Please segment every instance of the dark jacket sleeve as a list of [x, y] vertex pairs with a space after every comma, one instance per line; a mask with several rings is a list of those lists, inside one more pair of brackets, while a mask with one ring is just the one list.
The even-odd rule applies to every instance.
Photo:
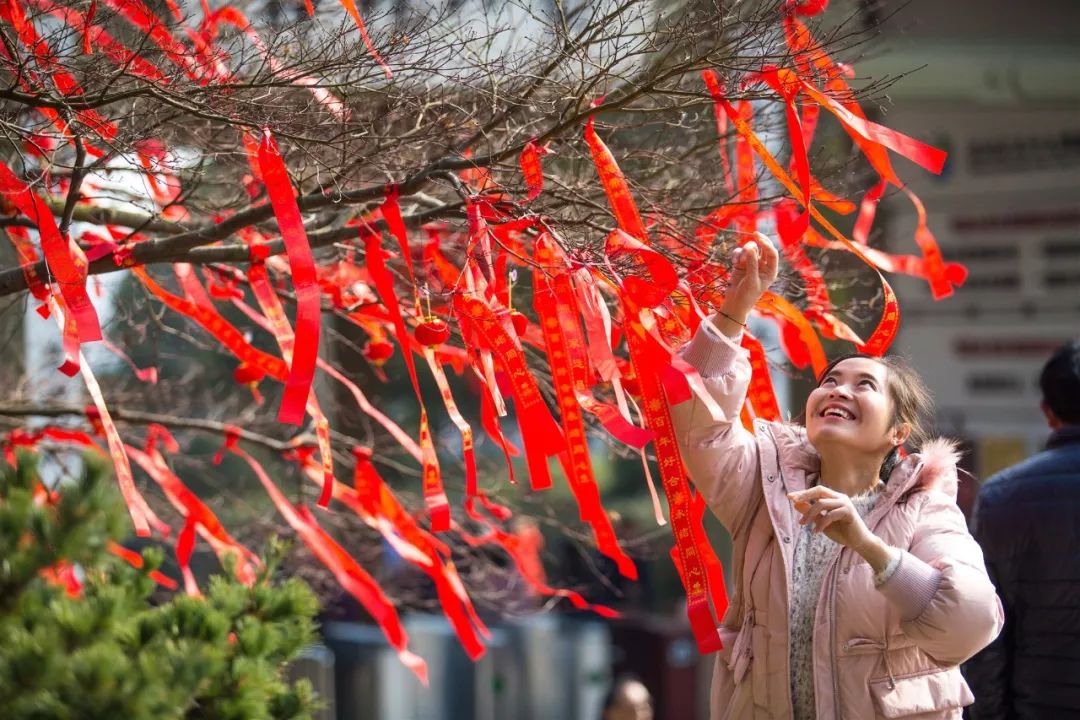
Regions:
[[1012, 595], [1001, 570], [1000, 548], [996, 547], [995, 540], [1000, 541], [1007, 529], [995, 527], [997, 513], [992, 500], [984, 495], [977, 501], [973, 521], [973, 534], [982, 547], [988, 573], [1002, 600], [1005, 617], [1004, 630], [992, 643], [964, 664], [963, 673], [973, 692], [975, 703], [968, 710], [968, 717], [974, 720], [1003, 720], [1012, 717], [1010, 659], [1013, 655], [1012, 633], [1015, 625], [1010, 602]]

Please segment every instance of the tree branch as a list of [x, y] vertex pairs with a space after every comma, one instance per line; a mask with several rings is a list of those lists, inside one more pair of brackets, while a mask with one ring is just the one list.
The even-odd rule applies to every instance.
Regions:
[[[297, 446], [295, 440], [281, 440], [233, 426], [227, 423], [197, 418], [188, 418], [110, 406], [109, 412], [114, 421], [126, 424], [137, 425], [159, 424], [172, 429], [178, 428], [195, 430], [222, 435], [228, 430], [234, 430], [242, 440], [261, 446], [276, 452], [284, 452]], [[28, 404], [16, 404], [0, 405], [0, 416], [9, 417], [86, 417], [86, 405], [56, 403], [44, 405]]]
[[[251, 251], [249, 245], [238, 243], [213, 247], [175, 248], [169, 238], [148, 240], [133, 246], [132, 257], [139, 266], [179, 262], [202, 264], [225, 262], [251, 262]], [[453, 203], [404, 217], [407, 227], [417, 227], [433, 220], [453, 217], [464, 218], [462, 203]], [[308, 234], [309, 245], [314, 249], [329, 246], [342, 241], [356, 238], [357, 230], [353, 227], [341, 227], [316, 231]], [[0, 272], [0, 298], [26, 289], [26, 276], [22, 268], [14, 268]], [[118, 265], [112, 255], [107, 255], [90, 264], [88, 275], [108, 274], [126, 269], [125, 265]], [[284, 241], [279, 238], [267, 244], [269, 255], [273, 256], [285, 253]], [[46, 265], [43, 259], [34, 266], [34, 271], [41, 277], [46, 277]], [[381, 220], [374, 224], [379, 229], [385, 230], [385, 223]]]

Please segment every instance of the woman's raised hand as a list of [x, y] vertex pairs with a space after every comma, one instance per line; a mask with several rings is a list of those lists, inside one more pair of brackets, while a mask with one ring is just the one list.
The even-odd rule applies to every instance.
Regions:
[[713, 325], [722, 333], [733, 338], [738, 337], [745, 326], [747, 318], [753, 307], [776, 278], [778, 271], [778, 253], [772, 242], [763, 234], [755, 232], [755, 237], [736, 250], [733, 256], [733, 267], [724, 301], [718, 313], [711, 317]]
[[739, 322], [744, 323], [755, 304], [778, 276], [778, 253], [773, 243], [763, 234], [755, 232], [755, 237], [735, 251], [732, 272], [722, 311]]

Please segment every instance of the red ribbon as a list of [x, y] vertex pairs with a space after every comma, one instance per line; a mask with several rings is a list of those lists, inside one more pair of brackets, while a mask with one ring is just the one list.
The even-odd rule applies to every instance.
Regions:
[[532, 490], [546, 489], [552, 485], [546, 457], [566, 451], [566, 441], [542, 397], [521, 349], [485, 303], [476, 297], [466, 297], [459, 295], [454, 298], [454, 306], [460, 321], [467, 324], [483, 343], [483, 347], [491, 351], [494, 359], [509, 377], [529, 470]]
[[[487, 629], [478, 617], [452, 564], [445, 563], [441, 557], [450, 555], [450, 551], [434, 536], [422, 530], [400, 504], [370, 462], [370, 453], [358, 448], [353, 454], [356, 459], [355, 480], [358, 489], [354, 492], [338, 483], [335, 489], [335, 497], [345, 504], [357, 510], [364, 508], [371, 515], [381, 519], [378, 524], [380, 532], [398, 551], [401, 555], [427, 574], [435, 585], [442, 609], [468, 656], [475, 660], [484, 655], [485, 649], [477, 633], [488, 636]], [[402, 543], [406, 543], [411, 550], [402, 548]]]
[[[389, 66], [375, 48], [371, 40], [367, 31], [366, 26], [358, 10], [354, 0], [340, 0], [343, 6], [356, 23], [362, 39], [370, 55], [383, 70], [387, 80], [392, 79], [393, 74]], [[305, 0], [307, 11], [309, 16], [314, 14], [312, 0]]]
[[175, 548], [176, 559], [184, 581], [185, 591], [188, 595], [195, 597], [202, 597], [197, 582], [190, 567], [190, 559], [194, 549], [195, 539], [195, 522], [192, 517], [188, 516], [182, 529], [177, 538]]
[[[578, 401], [577, 380], [571, 360], [573, 355], [561, 327], [560, 316], [569, 314], [569, 308], [559, 304], [552, 286], [546, 279], [544, 271], [534, 267], [533, 282], [534, 304], [543, 332], [546, 351], [552, 374], [563, 430], [569, 450], [558, 455], [563, 469], [579, 507], [580, 519], [590, 525], [600, 552], [614, 561], [622, 575], [632, 579], [637, 579], [637, 571], [633, 562], [620, 547], [609, 519], [602, 506], [600, 495], [592, 469], [585, 427]], [[538, 249], [537, 260], [543, 264], [545, 256]]]
[[147, 38], [160, 48], [169, 61], [185, 72], [189, 78], [204, 85], [212, 79], [212, 73], [208, 73], [198, 62], [190, 50], [172, 36], [168, 29], [168, 25], [154, 14], [141, 0], [105, 0], [106, 4], [114, 11], [144, 33]]
[[92, 53], [93, 49], [91, 42], [91, 31], [93, 26], [93, 22], [97, 11], [97, 0], [90, 0], [89, 6], [83, 18], [83, 32], [82, 47], [83, 53], [88, 55]]
[[535, 141], [529, 140], [522, 150], [519, 160], [522, 172], [528, 191], [527, 196], [529, 201], [534, 200], [543, 192], [544, 178], [541, 160], [541, 156], [550, 152], [546, 146], [542, 148], [536, 145]]
[[630, 236], [644, 241], [647, 237], [647, 233], [625, 178], [614, 157], [611, 152], [595, 131], [594, 118], [590, 115], [585, 127], [585, 138], [590, 150], [602, 185], [619, 227]]
[[[935, 174], [940, 174], [944, 166], [947, 156], [945, 152], [900, 133], [868, 120], [853, 102], [841, 102], [820, 91], [808, 82], [803, 81], [802, 86], [804, 91], [821, 106], [835, 115], [851, 136], [866, 150], [863, 140], [888, 148]], [[888, 178], [895, 184], [901, 185], [892, 176]]]
[[32, 296], [43, 304], [39, 309], [43, 308], [47, 311], [48, 306], [49, 290], [37, 274], [35, 266], [38, 260], [38, 255], [29, 237], [27, 228], [12, 226], [3, 230], [8, 236], [16, 250], [25, 281]]
[[[753, 153], [745, 135], [741, 133], [736, 136], [735, 148], [737, 193], [736, 200], [746, 212], [736, 218], [737, 226], [742, 233], [753, 233], [757, 228], [756, 217], [759, 195], [757, 183], [757, 174], [754, 166]], [[753, 106], [748, 100], [738, 101], [737, 118], [747, 129], [751, 126], [753, 115]]]
[[[928, 278], [924, 258], [910, 255], [897, 255], [889, 254], [868, 246], [859, 248], [868, 262], [874, 267], [886, 272], [904, 274], [924, 279]], [[849, 250], [844, 243], [837, 241], [828, 241], [812, 229], [806, 234], [806, 245], [833, 250]], [[961, 285], [967, 277], [967, 270], [961, 263], [945, 263], [945, 270], [946, 276], [953, 285]]]
[[[805, 316], [813, 321], [821, 331], [823, 336], [830, 339], [840, 338], [856, 344], [862, 344], [862, 339], [849, 327], [833, 315], [831, 302], [822, 272], [807, 256], [802, 247], [802, 239], [807, 233], [799, 232], [797, 223], [793, 221], [795, 214], [792, 200], [782, 200], [774, 206], [777, 230], [785, 257], [803, 280], [807, 298], [807, 308]], [[791, 344], [786, 338], [785, 345]]]
[[[771, 88], [783, 99], [788, 127], [789, 141], [792, 153], [791, 164], [802, 191], [800, 201], [804, 209], [795, 222], [797, 232], [801, 235], [809, 225], [810, 218], [808, 209], [811, 203], [812, 187], [808, 156], [808, 146], [795, 101], [799, 91], [799, 81], [793, 70], [770, 68], [763, 71], [760, 76], [766, 83]], [[718, 91], [714, 95], [723, 94]]]
[[409, 334], [406, 328], [393, 284], [393, 280], [385, 264], [386, 260], [379, 236], [373, 233], [367, 233], [365, 239], [365, 252], [367, 267], [377, 290], [392, 319], [412, 385], [421, 409], [419, 438], [423, 461], [423, 492], [433, 531], [440, 532], [448, 530], [450, 526], [450, 507], [442, 482], [437, 456], [431, 436], [428, 417], [411, 352], [408, 342]]
[[141, 381], [151, 384], [156, 384], [158, 379], [158, 372], [157, 368], [153, 366], [146, 368], [139, 368], [129, 356], [119, 347], [107, 339], [102, 339], [102, 345], [127, 365], [131, 368], [136, 377]]
[[258, 155], [261, 172], [287, 252], [297, 304], [295, 348], [278, 417], [280, 422], [298, 425], [303, 422], [304, 412], [314, 375], [318, 351], [321, 320], [321, 300], [313, 259], [294, 191], [286, 168], [270, 130], [265, 128]]
[[534, 526], [527, 526], [512, 534], [508, 533], [485, 521], [479, 515], [472, 518], [486, 527], [486, 532], [480, 536], [474, 536], [460, 529], [458, 531], [463, 540], [472, 547], [481, 547], [488, 544], [495, 544], [506, 552], [521, 576], [533, 591], [542, 596], [550, 596], [566, 598], [577, 610], [589, 610], [602, 617], [611, 619], [619, 617], [619, 612], [602, 605], [589, 603], [580, 593], [570, 590], [553, 587], [547, 583], [539, 553], [543, 543], [542, 536]]
[[380, 207], [381, 213], [391, 233], [397, 240], [401, 256], [405, 261], [410, 280], [415, 284], [415, 275], [412, 257], [412, 253], [408, 238], [407, 231], [399, 206], [400, 189], [397, 184], [391, 184], [387, 186], [383, 202]]
[[241, 333], [214, 310], [201, 306], [190, 300], [174, 295], [157, 284], [143, 268], [136, 267], [131, 270], [149, 291], [167, 306], [191, 319], [201, 326], [224, 346], [245, 365], [259, 370], [264, 374], [284, 382], [288, 374], [288, 366], [282, 359], [259, 350], [249, 344]]
[[[953, 294], [953, 282], [933, 233], [929, 230], [925, 208], [917, 196], [908, 188], [904, 186], [903, 191], [909, 198], [917, 211], [918, 222], [915, 234], [915, 240], [923, 255], [925, 273], [934, 299], [940, 300]], [[955, 284], [960, 285], [966, 277], [966, 270], [963, 276]]]
[[213, 511], [194, 494], [169, 468], [165, 460], [156, 448], [142, 451], [127, 444], [125, 448], [129, 457], [134, 461], [158, 484], [171, 504], [210, 544], [225, 567], [225, 555], [234, 554], [236, 561], [235, 570], [237, 579], [248, 586], [252, 585], [256, 578], [255, 568], [261, 564], [257, 556], [230, 535]]
[[[0, 161], [0, 190], [15, 207], [35, 224], [40, 234], [41, 245], [48, 267], [57, 283], [66, 308], [70, 310], [74, 325], [65, 329], [66, 338], [73, 338], [76, 344], [100, 340], [102, 336], [97, 314], [86, 291], [87, 263], [85, 256], [75, 243], [61, 235], [50, 210], [41, 198], [16, 177], [7, 165]], [[77, 367], [68, 369], [64, 374], [73, 375]]]
[[323, 529], [305, 506], [297, 506], [288, 501], [257, 461], [237, 446], [231, 450], [247, 462], [262, 484], [280, 513], [314, 555], [333, 573], [339, 584], [363, 606], [381, 628], [391, 646], [396, 650], [401, 661], [415, 673], [422, 683], [427, 684], [427, 664], [419, 657], [408, 651], [408, 636], [402, 626], [394, 605], [370, 575]]
[[[743, 122], [734, 109], [724, 98], [718, 99], [734, 123], [738, 132], [744, 137], [765, 165], [779, 182], [790, 192], [798, 198], [799, 192], [796, 185], [748, 125]], [[882, 317], [866, 345], [879, 354], [889, 347], [898, 329], [898, 305], [892, 288], [879, 272], [885, 303]], [[809, 212], [813, 218], [847, 249], [876, 270], [876, 266], [862, 249], [848, 239], [811, 205]]]
[[[99, 385], [95, 376], [77, 347], [66, 351], [75, 353], [75, 362], [93, 402], [87, 413], [88, 420], [97, 427], [106, 439], [110, 457], [113, 463], [119, 488], [127, 506], [137, 535], [141, 537], [150, 537], [152, 527], [165, 536], [170, 532], [168, 526], [158, 518], [136, 487], [124, 446], [106, 405]], [[63, 300], [54, 296], [50, 300], [52, 313], [57, 324], [72, 325], [72, 315], [62, 304]], [[65, 332], [65, 337], [70, 336], [70, 329]]]
[[716, 621], [709, 607], [709, 582], [702, 554], [695, 539], [688, 482], [679, 453], [673, 425], [661, 381], [662, 368], [670, 358], [645, 329], [637, 312], [624, 303], [627, 345], [642, 392], [642, 409], [653, 433], [658, 464], [670, 510], [670, 515], [683, 584], [687, 594], [688, 616], [700, 652], [704, 654], [718, 651], [721, 647]]
[[71, 8], [59, 6], [50, 0], [29, 0], [30, 5], [57, 18], [72, 28], [81, 28], [83, 34], [84, 52], [88, 53], [87, 44], [91, 44], [115, 65], [124, 68], [125, 72], [155, 83], [168, 84], [170, 79], [157, 67], [113, 38], [101, 26], [91, 24], [95, 16], [96, 0], [91, 0], [90, 8], [85, 16], [81, 16], [77, 11]]
[[752, 373], [747, 393], [747, 400], [753, 409], [755, 417], [771, 421], [781, 420], [781, 415], [772, 382], [766, 355], [760, 342], [745, 331], [741, 341], [742, 347], [748, 350]]
[[807, 318], [800, 310], [784, 297], [767, 291], [756, 306], [759, 311], [773, 318], [782, 332], [782, 345], [791, 362], [800, 369], [810, 365], [816, 376], [826, 367], [827, 361], [820, 339]]
[[868, 238], [876, 213], [877, 207], [887, 187], [887, 181], [882, 179], [865, 193], [860, 203], [858, 216], [852, 231], [852, 239], [857, 243], [864, 246], [868, 245]]
[[494, 400], [481, 371], [476, 369], [476, 377], [482, 388], [480, 392], [481, 400], [481, 423], [486, 433], [504, 454], [507, 465], [510, 484], [516, 484], [516, 479], [514, 475], [512, 458], [521, 455], [520, 450], [502, 434], [499, 419]]
[[[144, 565], [144, 559], [142, 555], [134, 551], [120, 545], [114, 542], [110, 541], [108, 545], [108, 552], [121, 559], [137, 569], [141, 569]], [[154, 570], [147, 575], [157, 583], [168, 590], [174, 590], [178, 588], [177, 582], [160, 571]]]
[[[272, 288], [264, 264], [254, 263], [249, 270], [248, 278], [254, 294], [266, 318], [268, 328], [274, 336], [286, 361], [292, 359], [295, 348], [295, 337], [279, 298]], [[314, 422], [323, 470], [323, 482], [322, 491], [317, 502], [317, 507], [328, 508], [331, 496], [334, 473], [332, 450], [330, 443], [329, 424], [312, 388], [307, 399], [306, 408]]]
[[678, 275], [671, 263], [659, 253], [650, 249], [644, 242], [617, 228], [608, 235], [605, 246], [605, 254], [609, 263], [620, 263], [632, 269], [633, 273], [625, 274], [622, 278], [623, 292], [637, 304], [645, 307], [654, 308], [663, 303], [675, 288], [678, 282]]
[[[611, 436], [635, 449], [643, 449], [652, 437], [651, 431], [634, 425], [618, 408], [595, 399], [589, 391], [592, 381], [592, 374], [588, 363], [587, 344], [578, 319], [580, 314], [570, 275], [564, 272], [556, 276], [552, 285], [560, 311], [556, 313], [573, 373], [575, 394], [580, 407], [594, 416]], [[538, 239], [538, 258], [542, 248], [555, 249], [553, 244], [543, 243]]]
[[[60, 94], [66, 97], [76, 97], [83, 94], [83, 90], [73, 76], [65, 70], [46, 41], [39, 36], [32, 23], [26, 18], [24, 9], [18, 0], [8, 0], [0, 5], [0, 16], [14, 27], [17, 36], [26, 49], [32, 53], [37, 65], [48, 72]], [[74, 110], [77, 119], [106, 141], [114, 139], [117, 132], [117, 127], [94, 110]], [[103, 154], [96, 148], [92, 148], [93, 154], [97, 156]]]
[[447, 411], [462, 438], [462, 451], [466, 474], [465, 485], [467, 499], [477, 496], [479, 492], [475, 456], [473, 434], [471, 427], [461, 414], [454, 399], [448, 380], [441, 364], [438, 360], [433, 348], [428, 347], [423, 350], [424, 356], [435, 380]]

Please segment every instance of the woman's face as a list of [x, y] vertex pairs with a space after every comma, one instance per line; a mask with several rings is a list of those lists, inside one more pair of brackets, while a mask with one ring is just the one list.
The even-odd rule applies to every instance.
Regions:
[[898, 442], [898, 432], [893, 426], [893, 405], [887, 389], [887, 366], [870, 358], [849, 358], [836, 364], [809, 395], [806, 407], [806, 427], [809, 439], [819, 452], [831, 447], [841, 447], [885, 454]]

